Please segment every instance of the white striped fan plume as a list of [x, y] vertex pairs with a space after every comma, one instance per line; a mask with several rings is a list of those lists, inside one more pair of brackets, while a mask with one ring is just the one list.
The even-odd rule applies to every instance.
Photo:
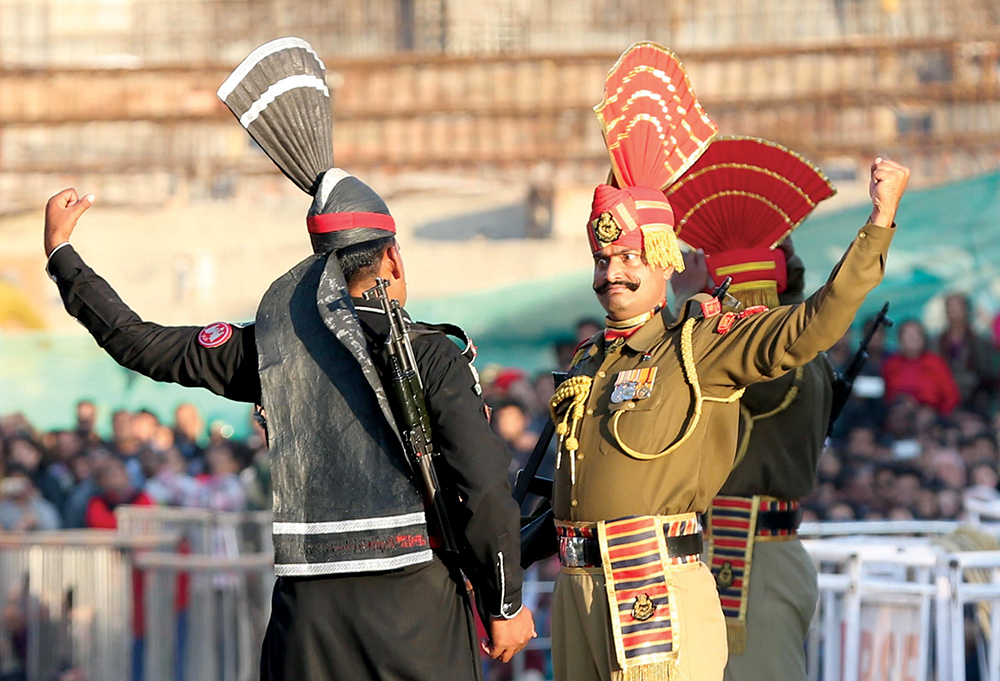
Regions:
[[333, 166], [332, 117], [329, 90], [325, 81], [325, 66], [310, 44], [300, 38], [286, 37], [271, 41], [257, 48], [236, 68], [219, 89], [217, 94], [281, 171], [306, 193], [315, 194], [318, 176]]

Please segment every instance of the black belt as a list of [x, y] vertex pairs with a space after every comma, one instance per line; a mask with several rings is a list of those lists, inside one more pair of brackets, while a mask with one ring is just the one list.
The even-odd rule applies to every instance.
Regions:
[[[582, 537], [559, 537], [559, 553], [561, 565], [568, 567], [598, 567], [602, 566], [602, 561], [599, 540]], [[672, 537], [664, 537], [669, 558], [679, 558], [703, 553], [703, 539], [702, 532]]]
[[758, 534], [762, 531], [773, 532], [777, 532], [784, 531], [793, 532], [797, 530], [802, 520], [802, 508], [797, 508], [793, 510], [783, 511], [759, 511], [757, 515], [756, 530]]

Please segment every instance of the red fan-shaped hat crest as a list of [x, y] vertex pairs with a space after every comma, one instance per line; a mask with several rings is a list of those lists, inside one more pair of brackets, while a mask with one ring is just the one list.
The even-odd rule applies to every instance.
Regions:
[[751, 137], [725, 137], [714, 141], [684, 176], [665, 192], [674, 210], [678, 237], [687, 244], [711, 254], [732, 250], [762, 247], [773, 249], [813, 211], [818, 203], [832, 196], [836, 191], [829, 179], [817, 168], [798, 154], [765, 140]]
[[837, 191], [821, 171], [799, 155], [771, 142], [753, 137], [726, 137], [715, 140], [685, 175], [665, 192], [674, 210], [678, 238], [693, 247], [704, 250], [711, 275], [716, 282], [732, 276], [730, 292], [745, 304], [777, 305], [787, 283], [785, 254], [776, 248], [819, 204]]
[[607, 76], [604, 100], [594, 109], [602, 126], [614, 173], [621, 188], [639, 186], [663, 190], [683, 174], [703, 153], [717, 133], [717, 127], [701, 107], [679, 60], [673, 52], [655, 43], [643, 42], [634, 45], [622, 55]]
[[661, 193], [696, 161], [717, 133], [717, 128], [698, 103], [683, 67], [671, 51], [651, 41], [634, 44], [621, 56], [606, 78], [604, 100], [594, 109], [603, 131], [618, 189], [606, 186], [598, 187], [588, 228], [592, 249], [596, 250], [612, 243], [641, 249], [650, 264], [682, 271], [684, 265], [674, 232], [674, 212]]

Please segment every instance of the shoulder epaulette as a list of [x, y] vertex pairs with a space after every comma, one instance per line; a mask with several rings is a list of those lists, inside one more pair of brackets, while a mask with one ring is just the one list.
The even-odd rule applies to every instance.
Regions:
[[716, 298], [704, 293], [699, 293], [687, 300], [683, 308], [681, 317], [678, 321], [683, 322], [690, 318], [703, 319], [709, 319], [716, 316], [721, 313], [722, 309], [720, 301]]
[[571, 363], [571, 368], [574, 367], [582, 361], [588, 356], [590, 348], [594, 346], [599, 340], [603, 338], [603, 331], [599, 331], [590, 338], [583, 341], [576, 346]]

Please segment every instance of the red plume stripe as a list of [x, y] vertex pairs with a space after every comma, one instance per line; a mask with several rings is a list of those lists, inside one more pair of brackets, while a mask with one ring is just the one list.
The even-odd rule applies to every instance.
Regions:
[[771, 142], [751, 137], [727, 137], [716, 140], [683, 177], [665, 192], [675, 212], [678, 238], [695, 248], [700, 248], [710, 255], [732, 250], [762, 247], [773, 249], [813, 211], [818, 203], [832, 196], [836, 191], [829, 179], [817, 168], [799, 155]]
[[673, 52], [652, 42], [643, 42], [635, 44], [621, 56], [606, 79], [604, 100], [594, 109], [602, 126], [614, 173], [620, 187], [646, 187], [663, 190], [684, 173], [703, 153], [717, 133], [717, 127], [701, 107], [679, 60]]

